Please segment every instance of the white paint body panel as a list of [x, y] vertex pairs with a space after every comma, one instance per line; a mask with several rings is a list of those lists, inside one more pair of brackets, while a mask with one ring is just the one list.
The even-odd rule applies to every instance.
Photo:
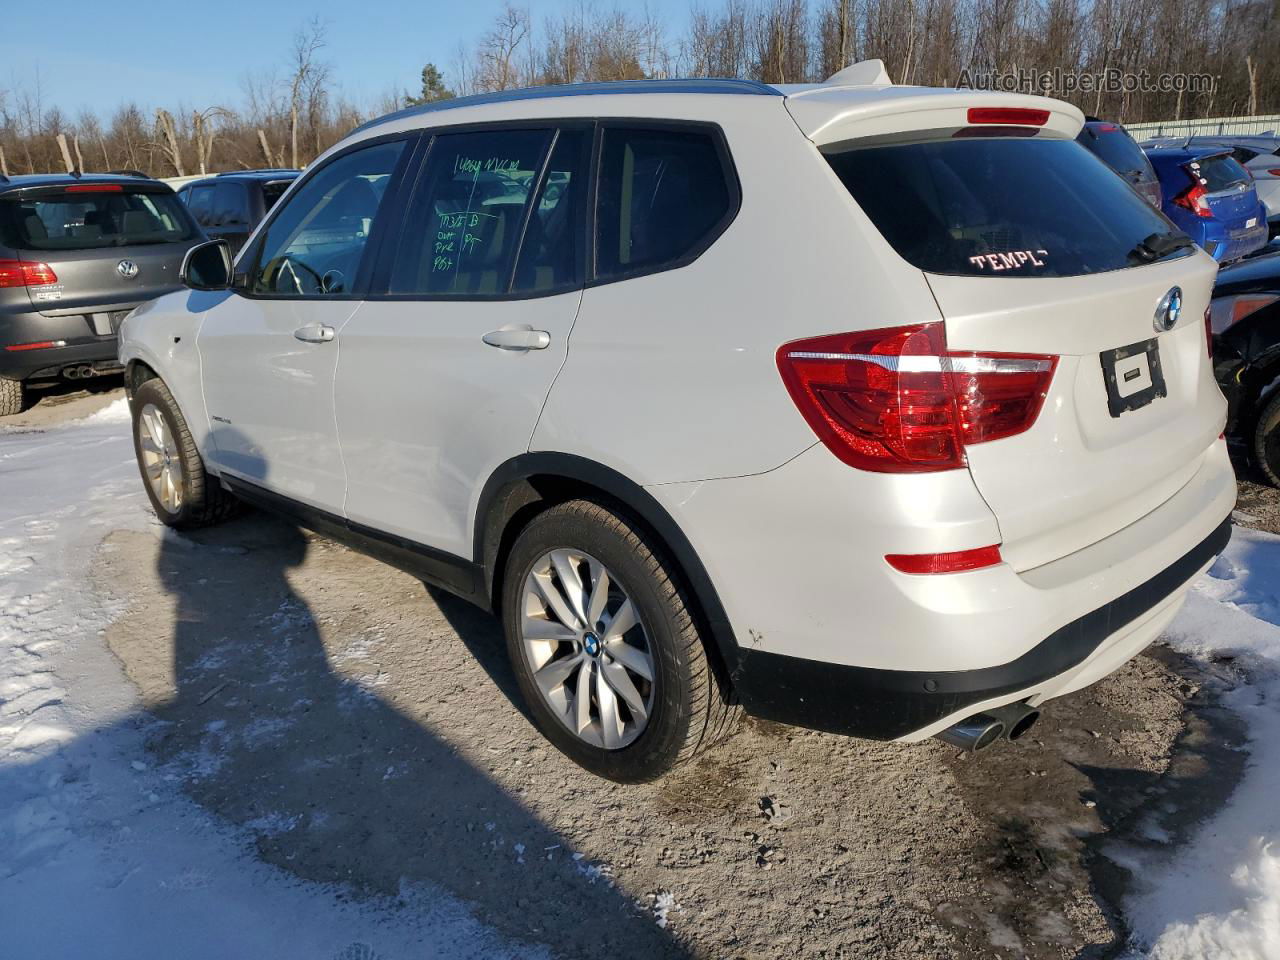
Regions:
[[[518, 301], [484, 302], [434, 301], [376, 301], [367, 303], [342, 331], [336, 390], [337, 422], [348, 479], [345, 515], [354, 521], [467, 558], [472, 554], [473, 527], [470, 522], [480, 490], [499, 464], [526, 450], [548, 392], [562, 364], [582, 292]], [[482, 335], [514, 323], [550, 333], [550, 345], [544, 349], [517, 351], [485, 345]]]
[[[263, 300], [231, 295], [207, 315], [198, 340], [204, 375], [204, 394], [212, 437], [206, 455], [217, 472], [242, 478], [276, 493], [338, 515], [342, 511], [346, 481], [338, 443], [333, 396], [342, 327], [361, 304], [348, 300]], [[334, 327], [336, 339], [323, 343], [304, 342], [294, 338], [294, 330], [317, 323]]]

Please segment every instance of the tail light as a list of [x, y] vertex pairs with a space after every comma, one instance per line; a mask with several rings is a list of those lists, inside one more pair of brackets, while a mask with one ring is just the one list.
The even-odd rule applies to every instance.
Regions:
[[1219, 335], [1258, 311], [1280, 300], [1280, 294], [1247, 294], [1245, 295], [1223, 297], [1212, 300], [1205, 315], [1211, 343], [1213, 335]]
[[792, 400], [821, 441], [842, 461], [856, 468], [878, 472], [927, 472], [965, 467], [965, 446], [1023, 433], [1035, 423], [1049, 388], [1058, 358], [1049, 356], [946, 351], [942, 322], [823, 336], [784, 344], [777, 352], [777, 364]]
[[1198, 216], [1204, 218], [1212, 218], [1213, 214], [1206, 198], [1207, 192], [1203, 184], [1197, 183], [1171, 199], [1173, 203], [1193, 212]]
[[1269, 176], [1280, 177], [1280, 168], [1275, 168], [1273, 169], [1267, 169], [1266, 172]]
[[57, 276], [53, 269], [45, 263], [24, 261], [9, 259], [0, 259], [0, 288], [4, 288], [52, 284], [57, 282]]

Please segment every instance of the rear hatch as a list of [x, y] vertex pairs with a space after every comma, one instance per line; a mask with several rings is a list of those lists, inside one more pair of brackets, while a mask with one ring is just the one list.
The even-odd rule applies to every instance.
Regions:
[[1222, 405], [1209, 368], [1202, 317], [1209, 301], [1217, 264], [1194, 249], [1172, 223], [1119, 180], [1100, 160], [1061, 132], [1032, 127], [953, 126], [830, 144], [822, 151], [843, 184], [899, 255], [923, 271], [943, 316], [947, 350], [1058, 358], [1039, 417], [1020, 434], [965, 446], [968, 470], [1000, 524], [1005, 560], [1021, 571], [1050, 562], [1104, 538], [1152, 511], [1190, 480], [1222, 427]]
[[85, 315], [91, 333], [104, 336], [113, 332], [125, 312], [140, 303], [179, 288], [178, 274], [185, 251], [203, 237], [185, 207], [166, 185], [153, 181], [95, 183], [86, 178], [85, 182], [34, 187], [0, 198], [0, 228], [5, 242], [23, 262], [45, 264], [50, 281], [25, 287], [32, 306], [46, 317]]
[[1251, 176], [1230, 154], [1223, 153], [1199, 158], [1183, 165], [1189, 177], [1204, 188], [1204, 198], [1215, 219], [1221, 220], [1230, 231], [1250, 229], [1258, 225], [1258, 201]]

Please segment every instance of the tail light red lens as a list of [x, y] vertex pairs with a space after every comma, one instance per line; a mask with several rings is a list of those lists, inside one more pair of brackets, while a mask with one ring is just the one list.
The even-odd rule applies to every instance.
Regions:
[[53, 284], [57, 282], [57, 276], [53, 269], [45, 263], [5, 259], [0, 259], [0, 288]]
[[972, 124], [992, 124], [1034, 126], [1042, 126], [1047, 123], [1050, 113], [1047, 109], [991, 107], [989, 108], [970, 108], [967, 112], [967, 123]]
[[886, 555], [885, 559], [894, 569], [911, 574], [935, 574], [954, 573], [983, 568], [1000, 564], [1002, 560], [998, 544], [979, 548], [953, 552], [930, 554], [896, 554]]
[[924, 324], [824, 336], [786, 343], [777, 352], [777, 365], [793, 401], [817, 436], [840, 460], [856, 468], [878, 472], [927, 472], [965, 467], [965, 446], [1012, 436], [1030, 429], [1038, 417], [1058, 360], [1052, 356], [947, 351], [942, 322]]
[[1172, 202], [1190, 211], [1203, 218], [1212, 218], [1213, 214], [1210, 208], [1206, 197], [1207, 191], [1202, 184], [1197, 183], [1173, 198]]

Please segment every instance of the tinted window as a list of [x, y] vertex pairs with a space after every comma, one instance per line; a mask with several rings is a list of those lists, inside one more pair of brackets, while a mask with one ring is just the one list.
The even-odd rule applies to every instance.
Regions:
[[1140, 174], [1145, 175], [1149, 169], [1148, 161], [1134, 140], [1117, 127], [1109, 124], [1094, 128], [1085, 128], [1077, 139], [1088, 149], [1097, 155], [1114, 170], [1126, 175]]
[[586, 151], [591, 135], [585, 131], [560, 131], [550, 156], [541, 189], [530, 213], [514, 276], [512, 292], [539, 293], [580, 285], [582, 278], [581, 264], [583, 251], [582, 216], [584, 212], [587, 162]]
[[264, 213], [272, 209], [272, 208], [288, 188], [292, 181], [287, 180], [285, 181], [272, 181], [262, 185], [263, 205]]
[[605, 130], [600, 172], [597, 226], [596, 275], [600, 278], [654, 270], [676, 263], [695, 253], [731, 211], [732, 196], [715, 138], [704, 132], [610, 128]]
[[1187, 165], [1190, 172], [1200, 177], [1207, 192], [1211, 193], [1227, 189], [1240, 183], [1250, 181], [1250, 176], [1236, 160], [1228, 155], [1224, 155], [1199, 159]]
[[403, 141], [392, 141], [358, 149], [334, 159], [310, 176], [278, 214], [266, 230], [249, 287], [254, 293], [275, 296], [336, 295], [350, 292], [387, 186], [406, 145]]
[[1033, 138], [989, 138], [952, 138], [827, 151], [827, 158], [843, 183], [885, 238], [904, 259], [926, 272], [1005, 277], [1081, 275], [1118, 269], [1141, 262], [1134, 248], [1153, 234], [1168, 234], [1173, 225], [1077, 142]]
[[201, 226], [210, 225], [213, 205], [214, 186], [210, 184], [193, 187], [190, 191], [187, 202], [192, 215]]
[[219, 182], [214, 191], [212, 223], [218, 226], [248, 225], [249, 220], [247, 192], [243, 184], [230, 182]]
[[18, 199], [0, 200], [0, 218], [7, 244], [20, 249], [43, 250], [71, 250], [178, 242], [193, 238], [197, 234], [190, 216], [175, 194], [132, 191], [115, 187], [104, 191], [49, 192]]
[[427, 157], [426, 167], [409, 210], [390, 281], [391, 294], [460, 294], [483, 295], [505, 294], [509, 288], [515, 251], [518, 247], [532, 190], [552, 134], [548, 130], [512, 130], [436, 136]]

